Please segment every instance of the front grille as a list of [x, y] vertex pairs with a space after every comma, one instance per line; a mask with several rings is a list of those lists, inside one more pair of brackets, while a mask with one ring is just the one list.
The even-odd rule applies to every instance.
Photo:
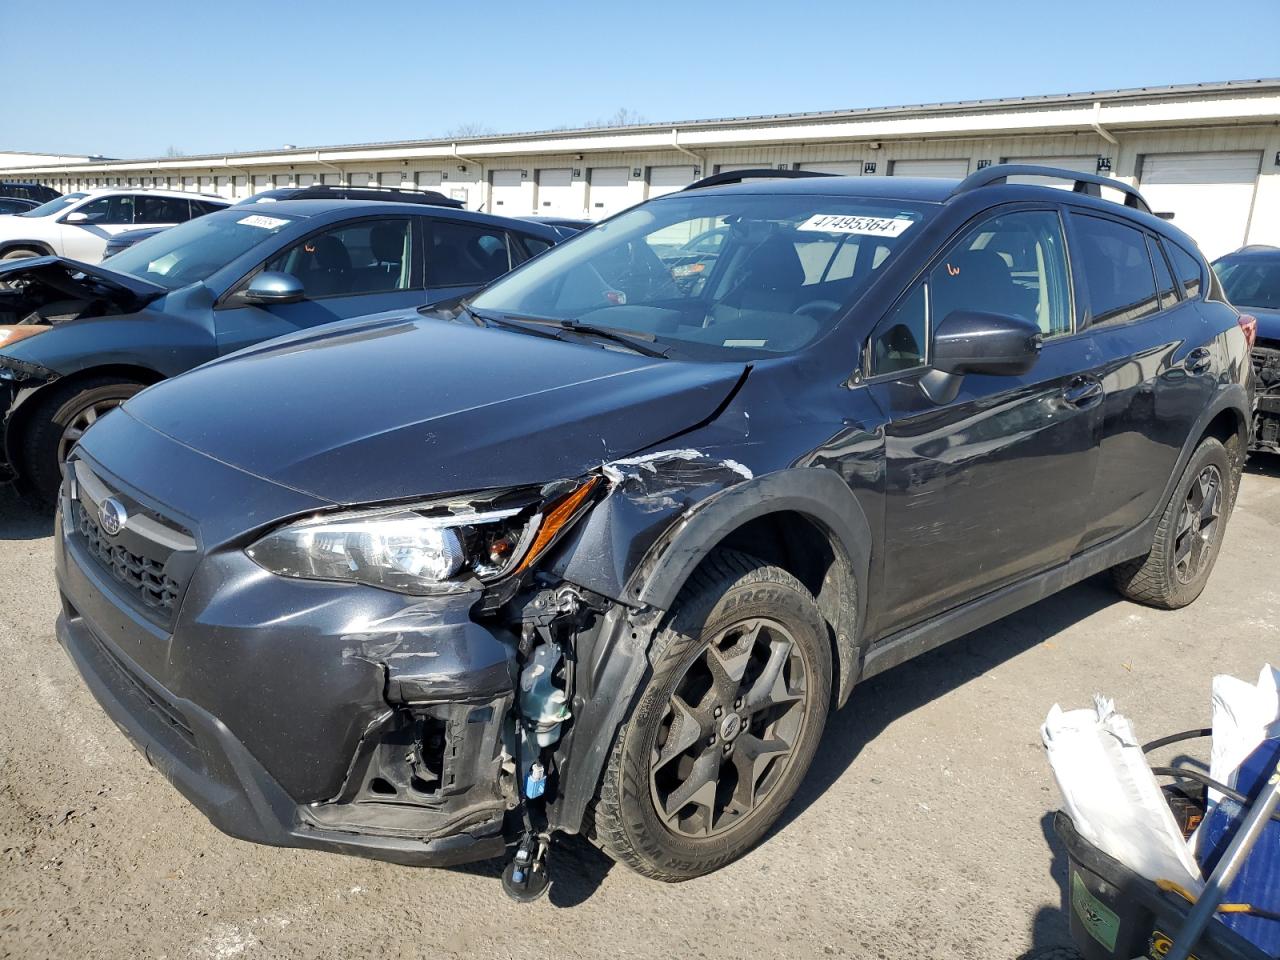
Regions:
[[111, 542], [78, 499], [74, 504], [76, 527], [89, 551], [109, 573], [147, 607], [161, 612], [166, 618], [171, 617], [181, 590], [180, 584], [165, 573], [163, 563], [130, 551], [120, 544]]
[[170, 729], [188, 743], [194, 745], [195, 739], [194, 732], [183, 714], [136, 674], [126, 663], [95, 636], [91, 638], [105, 660], [114, 670], [120, 680], [129, 686], [145, 703], [150, 710]]
[[1280, 341], [1268, 340], [1259, 340], [1252, 351], [1251, 358], [1260, 386], [1267, 389], [1280, 385]]

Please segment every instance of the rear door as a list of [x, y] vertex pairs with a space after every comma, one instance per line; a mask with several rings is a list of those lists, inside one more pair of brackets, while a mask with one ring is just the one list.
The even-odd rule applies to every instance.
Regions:
[[[230, 293], [215, 312], [219, 353], [228, 353], [260, 341], [332, 321], [421, 305], [426, 301], [421, 256], [422, 241], [421, 217], [400, 216], [368, 217], [329, 226], [271, 256]], [[244, 302], [243, 293], [254, 275], [265, 270], [287, 273], [301, 280], [306, 294], [302, 301], [287, 304], [257, 305]]]
[[[1066, 560], [1077, 548], [1094, 479], [1100, 423], [1101, 387], [1091, 375], [1095, 360], [1089, 339], [1075, 333], [1073, 293], [1059, 208], [1020, 205], [985, 217], [965, 231], [876, 327], [868, 347], [869, 391], [885, 414], [886, 492], [881, 622], [874, 627], [878, 634], [898, 630]], [[1045, 340], [1034, 368], [1022, 376], [966, 375], [954, 401], [936, 404], [918, 386], [928, 362], [933, 325], [958, 309], [1019, 316], [1038, 322]]]
[[1105, 398], [1098, 477], [1091, 503], [1090, 520], [1081, 548], [1098, 543], [1134, 528], [1160, 506], [1160, 498], [1191, 429], [1213, 394], [1210, 328], [1193, 299], [1174, 279], [1164, 242], [1134, 222], [1088, 210], [1074, 210], [1068, 217], [1073, 264], [1077, 264], [1088, 336], [1098, 351]]

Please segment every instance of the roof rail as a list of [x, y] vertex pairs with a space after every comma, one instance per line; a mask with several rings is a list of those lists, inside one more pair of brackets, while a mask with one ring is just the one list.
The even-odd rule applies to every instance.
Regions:
[[727, 184], [737, 183], [750, 179], [787, 179], [834, 176], [834, 174], [814, 171], [762, 168], [721, 172], [698, 180], [686, 186], [683, 190], [691, 190]]
[[1097, 175], [1044, 166], [1020, 164], [993, 164], [969, 175], [956, 186], [951, 193], [952, 197], [989, 185], [1003, 183], [1011, 176], [1035, 176], [1051, 178], [1074, 182], [1073, 191], [1100, 198], [1102, 185], [1125, 193], [1124, 205], [1151, 214], [1151, 209], [1137, 188], [1115, 179]]

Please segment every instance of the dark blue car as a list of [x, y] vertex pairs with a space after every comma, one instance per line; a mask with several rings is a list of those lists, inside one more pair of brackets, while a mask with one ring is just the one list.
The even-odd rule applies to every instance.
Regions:
[[1257, 321], [1257, 338], [1252, 349], [1252, 359], [1256, 374], [1256, 402], [1252, 450], [1280, 454], [1280, 247], [1265, 245], [1251, 245], [1217, 260], [1213, 265], [1228, 298], [1233, 305], [1255, 316]]
[[3, 412], [0, 458], [23, 486], [48, 503], [55, 497], [66, 452], [98, 417], [150, 384], [260, 341], [349, 317], [420, 306], [471, 292], [562, 239], [552, 227], [444, 207], [345, 200], [291, 200], [258, 207], [237, 207], [202, 217], [148, 238], [97, 267], [59, 257], [37, 257], [0, 266], [0, 408]]

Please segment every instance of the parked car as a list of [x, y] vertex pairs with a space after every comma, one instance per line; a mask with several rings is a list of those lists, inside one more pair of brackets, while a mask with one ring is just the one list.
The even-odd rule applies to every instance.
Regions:
[[461, 209], [465, 206], [462, 202], [448, 197], [437, 191], [375, 186], [359, 187], [317, 184], [303, 187], [285, 187], [259, 192], [239, 201], [237, 205], [248, 205], [294, 199], [339, 199], [369, 201], [373, 200], [380, 201], [423, 204]]
[[1280, 455], [1280, 248], [1266, 245], [1250, 245], [1217, 260], [1213, 266], [1228, 299], [1235, 306], [1245, 309], [1257, 319], [1257, 339], [1251, 352], [1257, 380], [1257, 398], [1253, 429], [1253, 450]]
[[8, 215], [25, 212], [39, 206], [39, 202], [18, 198], [0, 196], [0, 215]]
[[347, 317], [421, 304], [471, 291], [557, 241], [551, 228], [441, 207], [344, 200], [282, 201], [260, 211], [237, 206], [167, 229], [95, 267], [66, 258], [42, 257], [0, 265], [0, 308], [0, 360], [0, 409], [3, 413], [2, 458], [25, 489], [52, 505], [60, 479], [59, 465], [87, 425], [143, 387], [259, 341]]
[[105, 246], [102, 259], [104, 262], [117, 254], [143, 240], [151, 237], [169, 228], [161, 227], [141, 228], [118, 234], [110, 238]]
[[44, 185], [32, 182], [8, 181], [0, 181], [0, 197], [7, 197], [34, 201], [37, 205], [62, 196], [58, 191]]
[[[506, 873], [509, 892], [527, 898], [543, 887], [549, 833], [584, 833], [615, 859], [650, 877], [675, 881], [718, 869], [757, 843], [789, 802], [818, 747], [829, 708], [845, 703], [857, 682], [1104, 570], [1127, 598], [1166, 609], [1193, 602], [1209, 578], [1236, 495], [1252, 411], [1251, 322], [1236, 314], [1190, 237], [1149, 212], [1136, 189], [1091, 175], [1012, 165], [986, 168], [963, 181], [815, 177], [690, 186], [602, 222], [470, 297], [296, 334], [212, 363], [135, 396], [80, 437], [67, 468], [56, 549], [60, 640], [106, 711], [214, 824], [239, 838], [430, 865], [516, 853]], [[682, 289], [649, 244], [675, 227], [729, 229], [706, 284]], [[1083, 193], [1004, 182], [1015, 173], [1125, 190], [1126, 206]]]
[[227, 207], [230, 202], [218, 197], [161, 190], [96, 189], [63, 195], [25, 212], [0, 220], [0, 260], [22, 259], [46, 255], [63, 256], [87, 263], [100, 262], [110, 238], [142, 226], [170, 226]]

